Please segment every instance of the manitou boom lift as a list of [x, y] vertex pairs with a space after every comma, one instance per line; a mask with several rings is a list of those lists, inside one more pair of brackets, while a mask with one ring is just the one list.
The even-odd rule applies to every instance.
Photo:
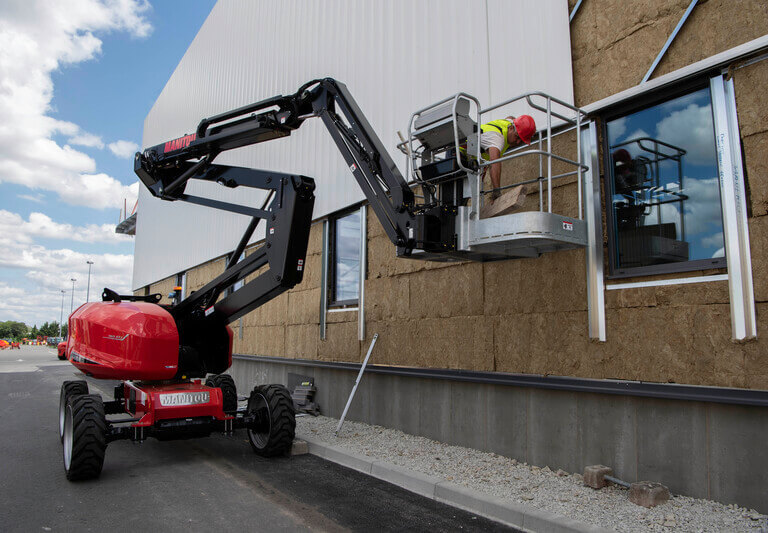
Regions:
[[[194, 133], [148, 148], [135, 156], [134, 171], [153, 196], [168, 201], [182, 201], [250, 216], [252, 220], [226, 265], [225, 272], [178, 303], [160, 306], [160, 295], [125, 296], [104, 288], [101, 302], [85, 303], [70, 316], [67, 358], [80, 370], [93, 378], [122, 380], [111, 401], [103, 402], [99, 395], [89, 395], [86, 381], [68, 381], [62, 385], [60, 401], [60, 433], [64, 446], [64, 463], [68, 479], [86, 479], [100, 475], [107, 442], [119, 439], [143, 440], [150, 436], [160, 439], [189, 438], [246, 428], [254, 452], [270, 457], [288, 452], [296, 429], [291, 394], [281, 385], [255, 386], [245, 408], [239, 409], [234, 381], [224, 373], [232, 362], [232, 332], [228, 324], [302, 282], [314, 201], [314, 180], [308, 177], [213, 163], [218, 155], [227, 150], [288, 136], [308, 119], [318, 117], [323, 121], [399, 256], [431, 260], [498, 259], [510, 254], [461, 249], [460, 213], [467, 203], [461, 193], [448, 194], [446, 185], [439, 192], [432, 183], [419, 179], [426, 197], [421, 204], [345, 86], [329, 78], [309, 82], [292, 95], [274, 97], [202, 120]], [[248, 187], [269, 191], [263, 207], [257, 208], [186, 194], [189, 179], [215, 182], [229, 188]], [[265, 241], [255, 252], [237, 261], [261, 219], [266, 222]], [[265, 266], [265, 270], [232, 293], [228, 288]], [[464, 179], [479, 172], [479, 165], [456, 160], [466, 171]], [[129, 418], [107, 419], [106, 414], [126, 413]], [[443, 181], [453, 183], [456, 173], [452, 168]], [[450, 136], [448, 144], [458, 145], [459, 137]], [[477, 134], [476, 124], [467, 133]]]

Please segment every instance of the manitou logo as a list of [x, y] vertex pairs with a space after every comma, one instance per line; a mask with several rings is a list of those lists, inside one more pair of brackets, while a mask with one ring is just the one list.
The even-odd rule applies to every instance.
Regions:
[[165, 153], [182, 149], [188, 147], [190, 143], [196, 139], [196, 134], [191, 134], [166, 142], [164, 146], [164, 151]]

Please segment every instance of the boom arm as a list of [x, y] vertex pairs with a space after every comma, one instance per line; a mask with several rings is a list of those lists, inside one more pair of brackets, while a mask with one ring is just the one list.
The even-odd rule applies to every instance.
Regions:
[[[397, 247], [398, 255], [409, 255], [415, 248], [438, 253], [450, 248], [433, 229], [441, 225], [434, 212], [415, 204], [413, 193], [382, 143], [345, 86], [334, 79], [326, 78], [305, 83], [294, 95], [274, 97], [202, 120], [194, 133], [149, 148], [135, 156], [135, 171], [150, 193], [163, 200], [188, 202], [252, 216], [252, 221], [224, 273], [171, 309], [177, 319], [202, 313], [230, 322], [298, 283], [301, 279], [314, 199], [314, 181], [310, 178], [252, 169], [214, 164], [215, 158], [223, 151], [288, 136], [311, 117], [321, 118], [390, 239]], [[260, 209], [185, 194], [186, 184], [191, 179], [217, 182], [228, 187], [245, 186], [271, 190], [275, 196]], [[237, 259], [260, 219], [268, 220], [269, 227], [265, 246], [242, 262]], [[219, 299], [224, 289], [268, 263], [271, 269], [232, 294]], [[439, 236], [431, 240], [427, 234]]]

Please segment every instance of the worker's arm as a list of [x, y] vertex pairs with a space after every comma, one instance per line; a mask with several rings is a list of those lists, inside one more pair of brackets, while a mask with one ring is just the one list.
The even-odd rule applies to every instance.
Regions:
[[[491, 181], [491, 185], [494, 190], [491, 194], [490, 202], [492, 203], [500, 194], [498, 190], [500, 186], [501, 166], [501, 162], [497, 163], [492, 163], [490, 169]], [[489, 160], [492, 162], [500, 158], [501, 154], [500, 149], [493, 147], [488, 147]]]

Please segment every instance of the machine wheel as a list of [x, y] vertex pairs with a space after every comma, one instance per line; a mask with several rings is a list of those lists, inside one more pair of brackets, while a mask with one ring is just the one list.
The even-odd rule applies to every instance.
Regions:
[[65, 381], [62, 385], [60, 394], [59, 417], [59, 427], [60, 439], [63, 441], [65, 416], [67, 403], [71, 397], [88, 394], [88, 386], [86, 381], [82, 380], [78, 380], [76, 381]]
[[71, 481], [91, 479], [99, 476], [102, 469], [106, 446], [106, 431], [107, 427], [102, 400], [99, 395], [83, 395], [70, 398], [66, 408], [64, 428], [63, 449], [64, 465], [67, 479]]
[[292, 399], [288, 390], [281, 385], [256, 386], [251, 393], [248, 402], [248, 414], [257, 414], [257, 421], [255, 426], [247, 430], [250, 443], [255, 453], [262, 456], [271, 457], [286, 454], [290, 451], [295, 434], [295, 413]]
[[238, 403], [236, 387], [234, 380], [229, 374], [220, 374], [218, 375], [214, 375], [206, 379], [206, 386], [217, 388], [221, 389], [223, 397], [223, 409], [226, 414], [232, 414], [237, 411]]

